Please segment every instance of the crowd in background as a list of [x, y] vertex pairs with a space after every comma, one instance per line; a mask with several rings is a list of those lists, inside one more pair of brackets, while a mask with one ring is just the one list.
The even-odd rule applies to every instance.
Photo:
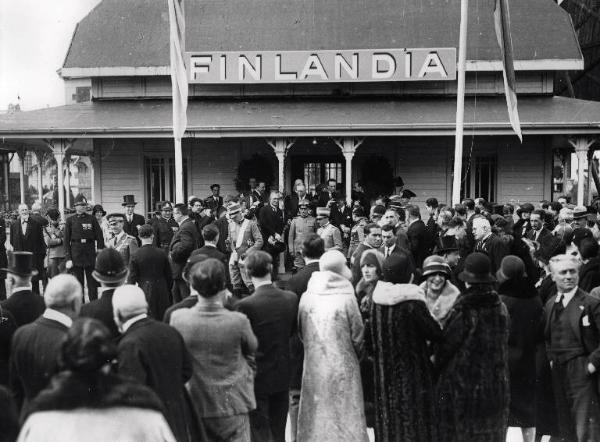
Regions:
[[0, 303], [0, 384], [7, 410], [0, 422], [0, 440], [74, 440], [285, 441], [287, 416], [293, 441], [368, 441], [367, 428], [374, 428], [375, 441], [504, 441], [508, 426], [520, 427], [526, 442], [549, 434], [567, 440], [600, 441], [600, 405], [596, 370], [600, 365], [600, 235], [595, 207], [574, 207], [566, 201], [493, 205], [480, 198], [452, 206], [427, 198], [424, 212], [410, 200], [417, 195], [405, 188], [394, 195], [368, 199], [358, 182], [350, 195], [343, 195], [334, 179], [318, 190], [297, 180], [291, 195], [265, 191], [265, 184], [250, 178], [248, 191], [236, 196], [220, 196], [220, 185], [211, 185], [211, 195], [176, 204], [165, 202], [149, 219], [136, 213], [134, 195], [123, 196], [123, 212], [107, 214], [98, 204], [88, 213], [88, 202], [81, 196], [74, 198], [76, 213], [64, 222], [54, 208], [42, 216], [38, 207], [19, 206], [19, 219], [10, 226], [9, 252], [0, 253], [10, 296]]

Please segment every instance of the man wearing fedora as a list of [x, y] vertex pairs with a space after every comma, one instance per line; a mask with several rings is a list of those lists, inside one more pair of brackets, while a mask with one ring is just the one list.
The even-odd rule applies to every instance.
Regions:
[[119, 336], [119, 332], [113, 316], [112, 297], [116, 288], [124, 284], [127, 277], [128, 271], [119, 252], [112, 248], [107, 248], [100, 251], [96, 259], [95, 267], [92, 273], [93, 276], [100, 285], [99, 291], [99, 298], [81, 307], [81, 317], [88, 317], [100, 320], [109, 330], [115, 339]]
[[96, 218], [86, 212], [88, 203], [84, 196], [78, 195], [74, 203], [76, 214], [68, 218], [65, 223], [64, 234], [66, 269], [71, 271], [83, 287], [84, 285], [84, 276], [87, 283], [88, 291], [88, 296], [90, 301], [97, 299], [97, 284], [92, 275], [96, 257], [96, 250], [105, 248], [103, 232]]
[[41, 224], [32, 217], [26, 204], [20, 204], [18, 207], [19, 216], [16, 221], [11, 224], [10, 231], [10, 242], [14, 251], [27, 251], [33, 253], [33, 268], [37, 270], [32, 280], [32, 289], [33, 293], [40, 294], [39, 285], [39, 281], [44, 269], [44, 260], [46, 253], [46, 248], [43, 235], [43, 228]]
[[13, 316], [18, 327], [32, 322], [44, 311], [44, 304], [43, 299], [32, 291], [32, 277], [38, 274], [33, 265], [33, 253], [24, 251], [15, 251], [8, 254], [8, 267], [0, 270], [7, 271], [7, 276], [10, 296], [5, 300], [0, 303], [0, 307], [9, 311]]
[[[134, 195], [123, 195], [123, 201], [122, 206], [125, 207], [125, 217], [123, 229], [127, 234], [133, 236], [138, 240], [138, 226], [144, 225], [146, 222], [144, 216], [134, 213], [135, 207], [137, 204]], [[139, 240], [138, 243], [139, 246]]]
[[82, 291], [81, 286], [74, 276], [66, 274], [60, 274], [50, 280], [43, 297], [38, 297], [42, 304], [41, 310], [43, 314], [34, 321], [18, 329], [13, 337], [11, 349], [10, 385], [19, 405], [36, 397], [38, 393], [46, 387], [51, 378], [58, 370], [58, 356], [64, 338], [73, 321], [78, 315], [81, 307]]

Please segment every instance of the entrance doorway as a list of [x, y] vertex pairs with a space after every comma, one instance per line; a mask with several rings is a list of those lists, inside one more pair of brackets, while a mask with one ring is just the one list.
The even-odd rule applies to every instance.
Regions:
[[316, 156], [302, 155], [293, 157], [291, 170], [292, 178], [292, 182], [298, 178], [302, 179], [309, 190], [311, 185], [317, 186], [321, 184], [327, 184], [327, 180], [331, 179], [335, 179], [338, 184], [343, 184], [345, 176], [344, 159], [339, 156]]
[[[144, 157], [145, 167], [146, 207], [148, 213], [157, 209], [157, 203], [164, 201], [175, 201], [175, 170], [173, 157]], [[188, 163], [187, 158], [183, 158], [183, 173], [184, 199], [187, 200], [188, 190]]]

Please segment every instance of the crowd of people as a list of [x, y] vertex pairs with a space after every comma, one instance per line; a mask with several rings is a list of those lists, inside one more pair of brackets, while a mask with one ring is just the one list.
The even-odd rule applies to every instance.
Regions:
[[597, 372], [600, 367], [600, 231], [595, 207], [571, 206], [565, 198], [533, 204], [491, 204], [478, 197], [450, 207], [429, 197], [424, 217], [410, 189], [368, 200], [359, 182], [350, 196], [343, 195], [334, 179], [318, 191], [297, 180], [290, 195], [264, 191], [265, 185], [251, 178], [247, 193], [222, 197], [216, 183], [207, 198], [191, 197], [187, 203], [162, 203], [159, 211], [146, 218], [136, 213], [134, 195], [123, 196], [123, 213], [107, 214], [99, 204], [89, 209], [84, 196], [74, 198], [76, 213], [64, 222], [54, 208], [42, 216], [38, 207], [19, 206], [19, 218], [10, 227], [10, 251], [0, 250], [9, 296], [0, 303], [0, 400], [7, 407], [0, 420], [0, 440], [38, 441], [103, 440], [284, 442], [288, 418], [293, 442], [369, 441], [367, 429], [373, 428], [376, 441], [505, 441], [508, 426], [519, 427], [526, 442], [550, 435], [561, 440], [600, 441], [600, 407]]

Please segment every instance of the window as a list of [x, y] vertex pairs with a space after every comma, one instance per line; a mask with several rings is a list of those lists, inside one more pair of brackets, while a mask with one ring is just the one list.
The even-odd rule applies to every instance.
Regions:
[[[157, 203], [164, 201], [168, 201], [175, 202], [175, 173], [174, 158], [156, 157], [145, 157], [145, 164], [146, 206], [149, 212], [157, 209]], [[183, 175], [184, 197], [187, 201], [188, 187], [188, 163], [187, 158], [183, 158]]]
[[334, 179], [339, 183], [343, 181], [343, 164], [336, 162], [306, 162], [304, 165], [304, 181], [307, 187], [313, 185], [326, 184], [328, 179]]
[[483, 197], [487, 202], [495, 201], [496, 195], [497, 167], [496, 158], [492, 156], [480, 156], [478, 157], [471, 157], [470, 162], [468, 158], [464, 158], [463, 162], [461, 186], [461, 199], [466, 198], [472, 198]]

